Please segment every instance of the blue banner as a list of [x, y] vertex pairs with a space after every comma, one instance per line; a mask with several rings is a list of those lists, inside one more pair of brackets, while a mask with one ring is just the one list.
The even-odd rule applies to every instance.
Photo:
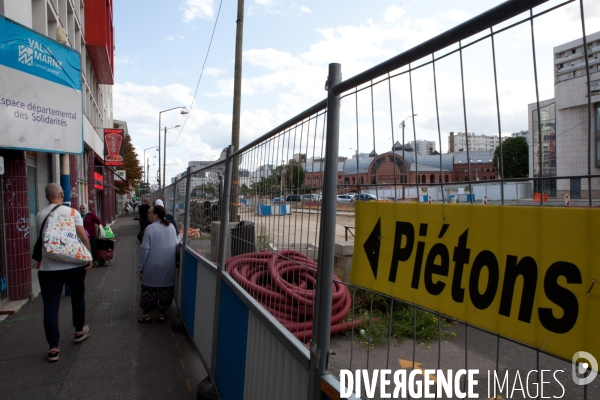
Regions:
[[0, 16], [0, 64], [73, 89], [81, 90], [80, 54], [75, 50], [54, 41], [49, 38], [4, 17]]

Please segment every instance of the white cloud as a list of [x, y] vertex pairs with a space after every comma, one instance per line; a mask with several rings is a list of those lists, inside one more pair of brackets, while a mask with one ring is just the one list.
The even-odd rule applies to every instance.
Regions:
[[123, 65], [133, 64], [134, 62], [130, 56], [128, 55], [125, 55], [121, 56], [115, 56], [114, 58], [115, 64], [125, 66]]
[[265, 6], [270, 6], [274, 5], [274, 1], [272, 0], [255, 0], [255, 1], [258, 5]]
[[182, 77], [186, 75], [185, 73], [181, 71], [174, 67], [170, 69], [171, 74]]
[[455, 9], [451, 9], [450, 11], [438, 13], [438, 15], [445, 19], [447, 19], [455, 23], [459, 23], [465, 21], [469, 18], [470, 18], [470, 14], [467, 12], [461, 10]]
[[393, 5], [389, 7], [388, 8], [384, 13], [384, 20], [387, 22], [395, 22], [399, 20], [405, 14], [405, 10], [399, 7]]
[[180, 40], [184, 40], [185, 38], [184, 36], [180, 35], [176, 36], [166, 36], [165, 39], [167, 41], [174, 41], [176, 39]]
[[300, 6], [300, 11], [304, 13], [312, 13], [312, 12], [308, 7], [304, 6]]
[[226, 71], [221, 69], [215, 68], [206, 68], [204, 71], [204, 75], [215, 77], [217, 77], [220, 75], [224, 74]]
[[278, 70], [288, 67], [292, 67], [298, 64], [299, 60], [295, 58], [289, 53], [275, 50], [271, 48], [265, 49], [258, 49], [245, 51], [243, 55], [244, 61], [249, 64], [264, 67], [269, 69]]
[[214, 14], [213, 0], [186, 0], [184, 5], [179, 7], [183, 10], [183, 22], [187, 23], [199, 18], [207, 19], [211, 19]]

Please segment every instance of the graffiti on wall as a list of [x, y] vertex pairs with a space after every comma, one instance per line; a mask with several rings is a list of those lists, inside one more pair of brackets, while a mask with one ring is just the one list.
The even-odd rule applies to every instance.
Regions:
[[17, 220], [16, 227], [19, 232], [23, 232], [24, 238], [30, 237], [29, 236], [29, 232], [30, 228], [29, 223], [29, 218], [22, 217]]

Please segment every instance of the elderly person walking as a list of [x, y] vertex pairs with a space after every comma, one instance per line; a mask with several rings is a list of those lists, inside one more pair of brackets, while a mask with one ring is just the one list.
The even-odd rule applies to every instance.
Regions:
[[83, 220], [83, 225], [85, 230], [88, 234], [91, 247], [91, 253], [94, 261], [96, 260], [97, 238], [98, 227], [101, 226], [102, 222], [95, 213], [91, 212], [86, 204], [82, 204], [80, 207], [80, 213]]
[[141, 278], [141, 296], [140, 305], [144, 313], [137, 321], [141, 323], [151, 323], [150, 313], [153, 310], [158, 309], [158, 323], [165, 323], [165, 313], [171, 305], [173, 299], [176, 269], [176, 249], [178, 245], [177, 234], [173, 225], [165, 217], [165, 208], [161, 206], [152, 206], [148, 212], [148, 217], [151, 224], [146, 227], [141, 247], [138, 268], [138, 273]]

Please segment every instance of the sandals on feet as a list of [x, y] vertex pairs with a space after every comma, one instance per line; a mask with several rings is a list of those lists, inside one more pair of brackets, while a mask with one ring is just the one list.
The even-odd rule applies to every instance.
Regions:
[[137, 320], [140, 323], [151, 323], [152, 321], [151, 317], [148, 315], [143, 315], [142, 317]]
[[166, 321], [165, 316], [161, 314], [160, 313], [157, 319], [158, 323], [164, 324]]

